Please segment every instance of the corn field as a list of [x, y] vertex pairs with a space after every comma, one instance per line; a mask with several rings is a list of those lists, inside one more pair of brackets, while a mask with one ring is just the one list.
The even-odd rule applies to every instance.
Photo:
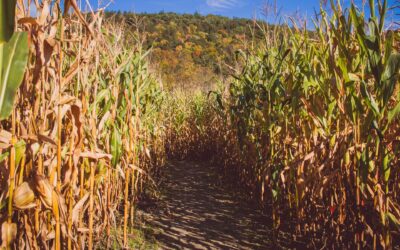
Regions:
[[112, 232], [116, 227], [122, 231], [116, 238], [122, 248], [127, 248], [131, 229], [135, 224], [136, 203], [144, 190], [158, 181], [152, 178], [160, 174], [167, 158], [210, 160], [219, 166], [224, 175], [235, 177], [243, 190], [272, 216], [273, 243], [279, 244], [284, 233], [290, 234], [293, 242], [307, 242], [307, 248], [372, 249], [392, 249], [400, 246], [400, 92], [399, 84], [400, 54], [400, 32], [386, 28], [387, 0], [368, 0], [369, 11], [364, 11], [353, 5], [349, 8], [342, 7], [339, 1], [330, 0], [330, 14], [322, 7], [312, 29], [290, 18], [286, 26], [271, 26], [262, 22], [256, 27], [264, 32], [265, 40], [248, 50], [235, 53], [242, 66], [233, 75], [229, 86], [220, 85], [208, 93], [167, 92], [149, 71], [146, 57], [151, 51], [142, 50], [140, 33], [122, 24], [103, 19], [104, 9], [94, 10], [90, 8], [84, 13], [75, 0], [55, 1], [3, 0], [0, 5], [0, 176], [0, 199], [1, 249], [78, 249], [111, 248]]
[[[10, 67], [3, 65], [1, 122], [0, 213], [2, 249], [89, 249], [98, 248], [97, 244], [104, 235], [109, 239], [112, 228], [122, 225], [123, 234], [119, 240], [122, 246], [126, 246], [129, 229], [134, 222], [135, 200], [156, 167], [164, 165], [164, 150], [160, 106], [163, 97], [161, 85], [147, 72], [146, 52], [141, 49], [139, 41], [132, 49], [125, 42], [125, 27], [103, 21], [103, 10], [90, 11], [84, 15], [75, 1], [64, 1], [64, 6], [60, 6], [60, 1], [1, 1], [0, 8], [3, 63], [9, 63], [5, 59], [10, 57]], [[37, 13], [36, 17], [29, 16], [33, 11]], [[139, 34], [132, 33], [132, 41]], [[15, 103], [12, 98], [16, 92]]]
[[300, 241], [307, 242], [309, 248], [372, 249], [399, 247], [400, 241], [399, 128], [400, 95], [398, 86], [400, 62], [399, 45], [399, 32], [385, 29], [387, 1], [372, 1], [368, 3], [370, 16], [353, 5], [348, 9], [342, 7], [339, 1], [330, 1], [331, 16], [322, 8], [318, 19], [314, 20], [314, 32], [299, 26], [308, 26], [291, 19], [288, 27], [260, 25], [265, 35], [265, 44], [249, 51], [237, 51], [237, 57], [243, 61], [243, 68], [235, 74], [230, 86], [210, 92], [200, 109], [193, 97], [188, 110], [182, 108], [173, 114], [179, 126], [167, 136], [173, 143], [172, 154], [189, 153], [189, 157], [210, 157], [228, 175], [234, 175], [258, 203], [267, 209], [273, 219], [274, 241], [280, 243], [282, 231], [293, 233], [293, 242]]

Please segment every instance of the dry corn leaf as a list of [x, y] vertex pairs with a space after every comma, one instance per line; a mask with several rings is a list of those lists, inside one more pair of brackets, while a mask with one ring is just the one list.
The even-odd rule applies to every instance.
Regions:
[[78, 220], [80, 214], [82, 213], [83, 207], [85, 203], [89, 197], [89, 193], [86, 193], [84, 197], [77, 202], [74, 207], [72, 213], [72, 223], [75, 224]]
[[81, 152], [80, 155], [80, 157], [85, 158], [94, 159], [92, 160], [106, 159], [111, 160], [112, 156], [111, 154], [102, 153], [88, 152]]
[[22, 17], [24, 18], [20, 18], [18, 21], [18, 24], [25, 25], [23, 24], [38, 25], [40, 24], [38, 23], [36, 18], [30, 17]]
[[13, 135], [9, 132], [5, 130], [0, 130], [0, 142], [5, 144], [9, 144], [11, 140], [12, 136]]

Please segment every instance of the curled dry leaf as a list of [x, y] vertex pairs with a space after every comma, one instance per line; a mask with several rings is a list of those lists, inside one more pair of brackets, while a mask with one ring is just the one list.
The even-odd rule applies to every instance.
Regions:
[[25, 24], [35, 25], [39, 25], [36, 18], [29, 17], [26, 17], [22, 18], [18, 20], [18, 24], [24, 25]]
[[85, 158], [94, 159], [92, 160], [106, 159], [111, 160], [112, 156], [111, 154], [100, 153], [90, 152], [82, 152], [81, 154], [80, 152], [80, 157]]
[[69, 104], [73, 103], [76, 99], [76, 98], [72, 96], [67, 95], [62, 97], [61, 98], [60, 103], [58, 104], [62, 105]]
[[12, 138], [12, 134], [9, 132], [5, 130], [1, 130], [0, 133], [0, 142], [6, 144], [10, 144], [11, 138]]
[[137, 166], [132, 164], [128, 166], [131, 168], [131, 169], [136, 171], [140, 173], [140, 174], [147, 175], [146, 171], [145, 171], [141, 168], [140, 168]]
[[65, 76], [62, 80], [62, 85], [64, 86], [70, 82], [76, 75], [78, 72], [79, 67], [81, 62], [77, 60], [72, 65], [69, 70], [66, 74]]
[[55, 141], [51, 138], [49, 136], [42, 134], [33, 135], [35, 134], [28, 134], [30, 135], [22, 136], [21, 137], [22, 139], [26, 139], [31, 141], [35, 143], [40, 142], [48, 143], [50, 145], [55, 146], [57, 145]]
[[150, 149], [146, 147], [145, 149], [145, 153], [149, 160], [150, 159], [151, 161], [151, 154]]
[[89, 193], [87, 193], [82, 199], [77, 202], [73, 209], [72, 214], [72, 223], [76, 223], [78, 221], [79, 215], [82, 211], [85, 203], [89, 197]]
[[82, 119], [82, 111], [81, 113], [82, 108], [82, 104], [78, 99], [77, 101], [76, 99], [75, 104], [71, 105], [71, 117], [73, 118], [74, 126], [74, 133], [76, 133], [76, 139], [75, 146], [79, 146], [82, 142]]
[[43, 40], [43, 46], [42, 61], [44, 65], [49, 66], [52, 57], [55, 52], [57, 52], [56, 49], [56, 44], [55, 39], [51, 38], [50, 38]]

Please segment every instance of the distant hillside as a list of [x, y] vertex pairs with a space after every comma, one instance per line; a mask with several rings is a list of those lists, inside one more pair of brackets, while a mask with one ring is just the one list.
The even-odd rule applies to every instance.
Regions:
[[138, 27], [145, 38], [144, 48], [147, 49], [152, 48], [152, 52], [150, 57], [153, 67], [157, 69], [166, 85], [171, 87], [176, 86], [186, 87], [193, 86], [206, 87], [218, 77], [224, 78], [228, 73], [228, 67], [225, 65], [235, 65], [235, 52], [239, 49], [245, 50], [252, 42], [262, 39], [263, 35], [260, 29], [254, 28], [255, 24], [252, 20], [235, 18], [233, 19], [225, 17], [213, 15], [204, 16], [197, 14], [192, 15], [186, 14], [167, 13], [151, 14], [142, 14], [136, 15], [128, 13], [108, 13], [108, 17], [113, 17], [117, 21], [123, 20], [134, 27], [138, 16], [139, 21]]

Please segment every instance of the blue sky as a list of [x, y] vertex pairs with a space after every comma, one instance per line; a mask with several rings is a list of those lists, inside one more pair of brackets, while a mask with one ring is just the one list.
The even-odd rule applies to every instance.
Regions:
[[[244, 17], [251, 18], [255, 16], [260, 17], [260, 11], [267, 0], [113, 0], [114, 2], [110, 5], [109, 9], [114, 10], [131, 11], [138, 13], [146, 12], [149, 13], [157, 13], [161, 11], [183, 13], [193, 13], [197, 11], [202, 14], [215, 14], [233, 17]], [[314, 12], [314, 9], [319, 9], [319, 0], [277, 0], [277, 4], [281, 9], [283, 16], [291, 15], [297, 11], [303, 16], [312, 16]], [[350, 3], [352, 0], [342, 0], [345, 5]], [[389, 0], [389, 5], [393, 5], [396, 0]], [[356, 0], [356, 2], [361, 2], [361, 0]], [[273, 2], [273, 0], [269, 0], [269, 2]]]

